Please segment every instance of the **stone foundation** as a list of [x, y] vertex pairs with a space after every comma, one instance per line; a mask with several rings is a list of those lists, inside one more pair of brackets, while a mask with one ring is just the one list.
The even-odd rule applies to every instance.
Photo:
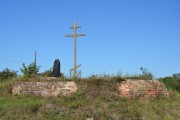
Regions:
[[153, 97], [157, 97], [159, 95], [169, 96], [169, 93], [168, 93], [166, 88], [164, 84], [156, 80], [127, 80], [122, 82], [118, 85], [118, 87], [120, 96], [132, 98], [138, 98]]
[[21, 82], [16, 82], [13, 87], [12, 89], [12, 93], [13, 95], [20, 94], [34, 94], [38, 96], [58, 96], [59, 94], [68, 95], [77, 91], [77, 87], [75, 83], [73, 82], [27, 82], [19, 81]]
[[[38, 96], [58, 96], [59, 94], [68, 95], [77, 91], [77, 87], [75, 82], [52, 82], [54, 81], [48, 82], [26, 82], [21, 81], [17, 82], [13, 85], [12, 92], [13, 95], [20, 94], [34, 94]], [[125, 80], [127, 81], [122, 81], [119, 85], [118, 83], [118, 88], [120, 96], [124, 97], [135, 98], [155, 97], [156, 97], [159, 95], [169, 96], [169, 94], [164, 84], [156, 80]]]

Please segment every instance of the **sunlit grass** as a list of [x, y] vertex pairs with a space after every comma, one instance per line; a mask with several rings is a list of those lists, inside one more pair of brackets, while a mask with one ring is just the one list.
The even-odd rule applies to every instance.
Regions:
[[92, 76], [89, 78], [83, 79], [79, 79], [75, 80], [78, 86], [78, 92], [73, 94], [70, 96], [64, 96], [60, 95], [57, 97], [37, 97], [33, 95], [11, 95], [10, 91], [13, 84], [15, 80], [6, 82], [0, 85], [0, 119], [4, 120], [11, 119], [16, 119], [20, 120], [24, 119], [31, 120], [31, 119], [46, 120], [46, 119], [53, 120], [59, 119], [66, 120], [86, 120], [86, 118], [92, 117], [96, 120], [120, 120], [118, 119], [132, 120], [130, 119], [136, 120], [140, 119], [145, 120], [178, 120], [180, 117], [180, 93], [175, 92], [170, 90], [170, 97], [168, 98], [161, 96], [154, 99], [145, 99], [141, 100], [133, 99], [123, 98], [118, 95], [117, 87], [117, 83], [123, 80], [119, 77], [115, 77], [105, 76], [97, 77]]

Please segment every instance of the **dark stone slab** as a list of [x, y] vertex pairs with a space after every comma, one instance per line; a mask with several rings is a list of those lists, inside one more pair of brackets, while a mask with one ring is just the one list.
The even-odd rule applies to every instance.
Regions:
[[59, 59], [57, 59], [54, 61], [53, 72], [53, 76], [56, 77], [60, 77], [61, 76], [60, 71], [60, 63]]

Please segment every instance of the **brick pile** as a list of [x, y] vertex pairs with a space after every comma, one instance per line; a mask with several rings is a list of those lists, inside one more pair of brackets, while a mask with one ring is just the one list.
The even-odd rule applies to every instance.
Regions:
[[120, 96], [131, 98], [142, 98], [153, 97], [157, 97], [159, 95], [169, 96], [169, 94], [164, 84], [156, 80], [132, 80], [128, 79], [128, 80], [121, 82], [118, 86]]

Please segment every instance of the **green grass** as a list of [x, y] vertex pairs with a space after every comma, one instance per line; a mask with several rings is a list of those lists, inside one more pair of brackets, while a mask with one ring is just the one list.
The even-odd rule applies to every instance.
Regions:
[[119, 97], [116, 86], [117, 82], [121, 82], [121, 79], [117, 77], [117, 78], [100, 79], [96, 78], [92, 78], [77, 80], [75, 81], [79, 88], [78, 92], [66, 97], [61, 95], [57, 97], [38, 97], [31, 95], [19, 95], [13, 96], [10, 91], [14, 81], [9, 81], [0, 85], [0, 120], [23, 120], [25, 119], [30, 120], [34, 119], [41, 120], [58, 120], [56, 119], [65, 120], [85, 120], [88, 118], [92, 117], [96, 120], [117, 120], [121, 119], [128, 120], [178, 120], [180, 117], [180, 93], [176, 92], [170, 91], [170, 97], [168, 98], [161, 96], [155, 99], [148, 99], [140, 100], [130, 99]]

